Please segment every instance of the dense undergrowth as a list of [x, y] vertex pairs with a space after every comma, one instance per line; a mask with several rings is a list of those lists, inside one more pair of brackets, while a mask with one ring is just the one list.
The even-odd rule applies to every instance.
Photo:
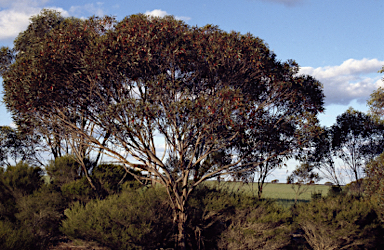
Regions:
[[[74, 241], [95, 242], [100, 245], [112, 249], [165, 249], [174, 247], [176, 228], [173, 221], [173, 214], [166, 191], [159, 187], [143, 186], [129, 178], [121, 167], [109, 165], [98, 166], [93, 172], [92, 179], [97, 189], [91, 189], [85, 178], [75, 172], [80, 168], [71, 157], [63, 157], [50, 164], [46, 169], [50, 177], [50, 183], [43, 183], [43, 171], [23, 163], [0, 172], [0, 249], [48, 249], [64, 238]], [[384, 245], [382, 237], [384, 233], [376, 205], [367, 197], [357, 196], [350, 192], [331, 192], [328, 197], [318, 197], [309, 203], [299, 203], [290, 207], [281, 206], [274, 200], [258, 200], [242, 193], [216, 187], [201, 185], [188, 200], [187, 249], [382, 249]]]

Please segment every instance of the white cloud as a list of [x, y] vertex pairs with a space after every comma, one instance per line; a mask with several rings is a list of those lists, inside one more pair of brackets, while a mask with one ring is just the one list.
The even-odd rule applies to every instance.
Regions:
[[3, 8], [0, 12], [0, 40], [13, 39], [22, 31], [26, 29], [29, 23], [30, 17], [39, 13], [42, 8], [40, 7], [48, 1], [44, 0], [0, 0], [0, 7]]
[[20, 10], [8, 9], [0, 11], [0, 40], [11, 39], [15, 38], [20, 32], [26, 29], [29, 23], [29, 18], [33, 15], [39, 14], [40, 8], [25, 8], [27, 9]]
[[145, 15], [153, 16], [154, 17], [161, 17], [161, 18], [167, 15], [170, 15], [165, 11], [160, 10], [162, 9], [154, 9], [156, 10], [148, 11], [148, 9], [145, 13]]
[[305, 67], [301, 68], [299, 73], [302, 74], [312, 75], [324, 85], [325, 103], [326, 105], [335, 104], [342, 104], [346, 105], [355, 99], [359, 102], [365, 102], [371, 93], [380, 86], [384, 85], [379, 74], [377, 72], [381, 69], [384, 64], [384, 61], [380, 61], [376, 59], [364, 59], [360, 60], [350, 59], [345, 61], [340, 65], [336, 66], [318, 67], [320, 68]]
[[[156, 10], [148, 11], [148, 10], [143, 14], [148, 15], [154, 17], [160, 17], [160, 18], [164, 17], [168, 15], [171, 15], [165, 11], [164, 11], [160, 9], [154, 9]], [[191, 19], [190, 17], [184, 16], [175, 16], [176, 19], [179, 20], [187, 21]]]
[[92, 15], [103, 16], [102, 2], [98, 2], [95, 4], [88, 4], [81, 6], [72, 6], [69, 11], [54, 6], [48, 7], [44, 5], [49, 1], [47, 0], [0, 0], [0, 8], [4, 8], [0, 12], [0, 40], [13, 40], [21, 32], [27, 28], [30, 22], [30, 17], [39, 14], [43, 8], [52, 9], [56, 10], [60, 12], [62, 16], [66, 17], [73, 16], [90, 16]]

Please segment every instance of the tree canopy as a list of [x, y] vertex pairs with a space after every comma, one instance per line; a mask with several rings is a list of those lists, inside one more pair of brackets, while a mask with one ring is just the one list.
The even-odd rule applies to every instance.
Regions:
[[358, 181], [362, 176], [365, 165], [375, 156], [383, 152], [382, 140], [383, 140], [383, 127], [375, 121], [372, 117], [361, 112], [350, 109], [337, 117], [336, 123], [331, 127], [332, 133], [332, 150], [336, 156], [342, 159], [347, 168], [351, 177]]
[[[139, 14], [127, 17], [118, 22], [110, 17], [85, 19], [62, 18], [58, 13], [46, 10], [32, 19], [28, 29], [18, 36], [13, 50], [3, 49], [11, 60], [2, 59], [1, 71], [5, 94], [4, 100], [13, 117], [21, 123], [50, 129], [51, 134], [59, 136], [65, 135], [82, 147], [100, 150], [128, 168], [138, 167], [148, 174], [135, 177], [159, 183], [165, 186], [174, 207], [175, 217], [179, 224], [179, 246], [183, 249], [186, 201], [195, 187], [205, 180], [224, 174], [236, 173], [251, 168], [304, 146], [316, 129], [318, 112], [323, 111], [323, 98], [322, 85], [311, 76], [298, 75], [298, 65], [293, 61], [281, 62], [262, 40], [250, 34], [228, 33], [215, 26], [192, 27], [172, 17], [156, 18]], [[262, 152], [269, 147], [269, 136], [276, 145], [267, 157], [249, 157], [256, 151]], [[223, 152], [227, 159], [215, 164], [203, 164], [219, 152]]]

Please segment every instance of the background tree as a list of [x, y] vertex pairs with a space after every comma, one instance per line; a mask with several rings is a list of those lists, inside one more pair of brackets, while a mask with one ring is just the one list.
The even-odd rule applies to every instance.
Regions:
[[[370, 96], [370, 98], [367, 103], [370, 108], [370, 113], [377, 119], [382, 119], [384, 116], [384, 89], [381, 87], [378, 88], [378, 89], [373, 92]], [[384, 73], [384, 65], [379, 72], [380, 73]], [[384, 77], [383, 80], [384, 82]]]
[[333, 134], [330, 128], [324, 127], [318, 137], [313, 137], [312, 142], [312, 146], [308, 152], [305, 160], [310, 164], [316, 167], [317, 170], [327, 179], [331, 181], [333, 185], [339, 186], [344, 183], [343, 178], [342, 180], [340, 169], [338, 169], [335, 162], [336, 158], [335, 152], [332, 146]]
[[[257, 125], [257, 129], [252, 129], [249, 131], [247, 140], [241, 141], [235, 146], [239, 151], [243, 159], [241, 163], [245, 165], [245, 171], [238, 171], [236, 174], [239, 178], [248, 183], [250, 182], [254, 182], [256, 177], [258, 190], [257, 192], [259, 200], [261, 198], [266, 178], [277, 168], [281, 167], [284, 161], [294, 156], [292, 149], [294, 144], [298, 150], [300, 141], [296, 140], [295, 135], [295, 127], [293, 124], [287, 123], [280, 126], [276, 126], [276, 121], [274, 118], [269, 120], [266, 118], [264, 122]], [[253, 168], [249, 168], [248, 163], [256, 163]], [[262, 145], [257, 146], [262, 142]]]
[[370, 113], [375, 116], [379, 119], [382, 119], [384, 116], [384, 89], [380, 87], [378, 89], [373, 92], [370, 96], [370, 98], [368, 101], [368, 105], [370, 108]]
[[[203, 181], [225, 174], [237, 173], [256, 166], [295, 149], [306, 142], [316, 120], [317, 113], [323, 110], [323, 95], [320, 83], [310, 76], [297, 76], [298, 66], [292, 61], [281, 63], [261, 40], [249, 34], [227, 33], [213, 26], [191, 27], [171, 17], [155, 18], [142, 15], [133, 15], [115, 24], [111, 18], [91, 18], [86, 20], [64, 19], [58, 26], [46, 31], [42, 39], [32, 39], [29, 53], [17, 53], [14, 61], [3, 74], [6, 105], [15, 114], [26, 114], [61, 128], [63, 132], [86, 147], [95, 148], [107, 155], [114, 158], [124, 166], [137, 167], [139, 162], [142, 171], [147, 171], [147, 175], [133, 175], [138, 179], [153, 181], [164, 186], [170, 198], [178, 228], [178, 248], [185, 248], [186, 203], [191, 192]], [[290, 146], [256, 162], [242, 162], [250, 153], [266, 146], [264, 141], [254, 139], [264, 132], [262, 128], [266, 122], [271, 127], [282, 128], [274, 130], [280, 140]], [[224, 164], [203, 164], [214, 154], [223, 150], [230, 160]], [[161, 150], [155, 141], [156, 137], [163, 137], [165, 150]], [[234, 145], [247, 144], [247, 139], [252, 146], [240, 149]], [[288, 138], [285, 134], [285, 126], [292, 128]], [[79, 126], [78, 119], [86, 121], [87, 126]]]
[[[379, 204], [379, 212], [383, 221], [384, 219], [384, 171], [384, 153], [381, 153], [380, 155], [370, 161], [367, 165], [366, 170], [367, 178], [365, 182], [365, 190], [369, 195], [375, 199], [377, 204]], [[371, 94], [371, 98], [367, 101], [370, 108], [370, 112], [375, 118], [379, 123], [383, 124], [384, 110], [384, 89], [380, 87]], [[384, 65], [383, 68], [378, 72], [383, 73], [384, 71]]]
[[381, 220], [384, 220], [384, 155], [383, 153], [377, 157], [367, 164], [366, 168], [367, 178], [365, 182], [365, 190], [368, 195], [373, 199], [377, 205], [378, 203], [379, 210], [378, 210], [381, 216]]
[[350, 109], [337, 117], [336, 123], [331, 127], [332, 139], [332, 147], [336, 156], [340, 158], [347, 168], [347, 171], [351, 178], [359, 183], [364, 173], [365, 164], [369, 162], [374, 156], [380, 154], [383, 150], [382, 142], [383, 138], [383, 128], [371, 117], [361, 112]]
[[8, 126], [0, 126], [0, 165], [9, 167], [21, 161], [27, 162], [31, 164], [35, 164], [43, 166], [43, 162], [39, 152], [43, 149], [40, 146], [40, 140], [38, 136], [29, 135]]
[[321, 177], [316, 173], [314, 171], [315, 168], [307, 163], [304, 163], [299, 166], [297, 166], [295, 170], [292, 173], [292, 174], [287, 177], [287, 184], [291, 184], [292, 189], [294, 190], [296, 195], [295, 198], [295, 205], [297, 202], [297, 200], [299, 196], [307, 191], [311, 184], [313, 184], [321, 180]]

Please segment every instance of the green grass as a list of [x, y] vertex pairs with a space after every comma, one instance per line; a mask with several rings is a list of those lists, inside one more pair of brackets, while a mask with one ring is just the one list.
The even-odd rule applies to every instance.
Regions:
[[[268, 183], [264, 185], [262, 198], [265, 198], [281, 200], [290, 200], [294, 201], [296, 195], [290, 184]], [[257, 197], [257, 183], [251, 184], [244, 184], [240, 182], [227, 182], [207, 181], [207, 185], [215, 185], [221, 188], [224, 188], [234, 192], [242, 192], [247, 195]], [[323, 197], [327, 195], [329, 190], [329, 186], [321, 185], [310, 185], [307, 191], [298, 197], [298, 200], [303, 201], [311, 201], [311, 194], [316, 192], [320, 192]]]

